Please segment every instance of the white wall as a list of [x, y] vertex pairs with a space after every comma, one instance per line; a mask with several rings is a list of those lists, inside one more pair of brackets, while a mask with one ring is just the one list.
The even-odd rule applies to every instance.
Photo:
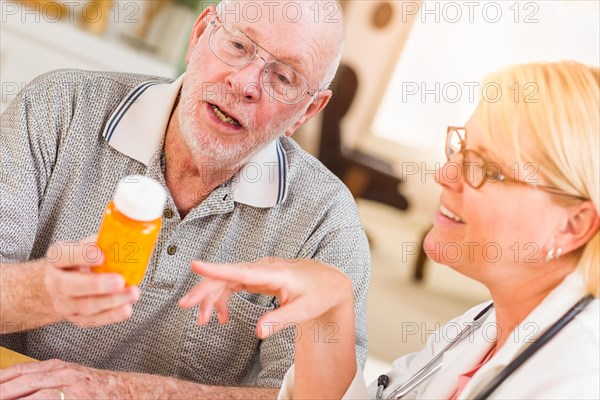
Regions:
[[[182, 56], [189, 32], [195, 19], [195, 13], [183, 7], [169, 7], [158, 17], [148, 36], [149, 44], [156, 47], [156, 52], [148, 52], [129, 44], [125, 37], [126, 32], [135, 30], [143, 19], [143, 7], [136, 2], [117, 1], [108, 11], [108, 30], [102, 35], [97, 35], [80, 28], [80, 20], [84, 7], [73, 7], [71, 14], [65, 13], [61, 21], [50, 13], [52, 8], [28, 5], [5, 0], [0, 0], [0, 113], [4, 110], [22, 88], [37, 76], [55, 69], [70, 68], [109, 71], [136, 72], [176, 78], [178, 61]], [[78, 5], [86, 4], [82, 2], [71, 2]]]
[[[407, 178], [402, 190], [412, 204], [413, 210], [427, 218], [437, 207], [439, 190], [433, 180], [433, 168], [444, 161], [443, 146], [447, 125], [463, 125], [473, 110], [481, 93], [478, 83], [487, 74], [501, 67], [520, 62], [551, 60], [570, 58], [597, 65], [600, 61], [599, 26], [600, 10], [598, 1], [444, 1], [426, 0], [421, 4], [411, 1], [392, 1], [397, 12], [392, 26], [382, 34], [372, 29], [368, 18], [377, 2], [351, 1], [347, 15], [349, 41], [343, 58], [357, 69], [362, 86], [343, 126], [346, 144], [394, 161], [397, 172]], [[319, 129], [316, 122], [301, 138], [317, 136]], [[415, 11], [415, 4], [417, 9], [413, 28], [409, 35], [410, 24], [405, 23]], [[309, 149], [316, 150], [316, 139], [306, 141]], [[415, 168], [419, 169], [415, 175], [403, 175]], [[423, 89], [429, 90], [425, 96]]]
[[[407, 182], [403, 189], [418, 211], [427, 215], [437, 208], [439, 189], [433, 180], [432, 169], [444, 161], [443, 148], [447, 125], [463, 125], [474, 109], [482, 91], [478, 83], [490, 72], [515, 63], [571, 59], [597, 65], [600, 61], [600, 10], [596, 1], [506, 1], [470, 2], [477, 5], [469, 15], [468, 2], [443, 2], [426, 0], [421, 7], [419, 15], [397, 65], [381, 107], [371, 128], [367, 129], [359, 142], [359, 146], [383, 157], [395, 159], [397, 172], [407, 172], [418, 165], [418, 173], [406, 177]], [[451, 3], [460, 7], [447, 7]]]
[[442, 149], [446, 125], [462, 125], [467, 120], [482, 92], [479, 82], [490, 72], [516, 63], [565, 59], [572, 59], [598, 65], [600, 55], [599, 32], [599, 14], [584, 4], [599, 4], [595, 2], [578, 3], [554, 0], [533, 2], [497, 1], [482, 2], [478, 7], [467, 8], [459, 2], [425, 1], [418, 19], [393, 75], [381, 108], [372, 128], [374, 134], [407, 146], [416, 147], [425, 151], [437, 151]]
[[[370, 0], [346, 0], [346, 42], [342, 62], [348, 64], [354, 68], [359, 77], [359, 87], [354, 102], [343, 123], [344, 141], [348, 146], [353, 147], [364, 134], [369, 132], [372, 119], [376, 112], [387, 87], [396, 64], [410, 31], [414, 16], [407, 16], [403, 14], [404, 8], [401, 1], [393, 1], [389, 2], [393, 9], [392, 19], [386, 27], [379, 29], [374, 28], [371, 22], [377, 7], [382, 2]], [[296, 138], [302, 145], [306, 149], [313, 153], [317, 153], [320, 130], [320, 118], [317, 117], [296, 134]], [[418, 5], [420, 0], [410, 2]]]

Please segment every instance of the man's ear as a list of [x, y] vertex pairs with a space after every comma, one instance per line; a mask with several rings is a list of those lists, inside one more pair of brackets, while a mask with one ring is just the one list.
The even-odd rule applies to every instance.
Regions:
[[285, 132], [285, 136], [291, 137], [294, 133], [299, 127], [319, 113], [327, 105], [330, 100], [332, 96], [331, 90], [326, 89], [319, 92], [304, 114], [296, 121], [296, 123]]
[[190, 34], [189, 42], [188, 47], [186, 58], [186, 64], [190, 64], [189, 63], [193, 49], [197, 44], [201, 35], [205, 32], [207, 27], [208, 27], [209, 23], [216, 14], [216, 10], [215, 6], [211, 5], [206, 7], [202, 13], [200, 14], [195, 23]]
[[555, 241], [557, 246], [561, 248], [564, 255], [583, 246], [592, 239], [594, 235], [600, 228], [600, 218], [594, 204], [590, 201], [586, 201], [573, 207], [565, 224], [559, 232]]

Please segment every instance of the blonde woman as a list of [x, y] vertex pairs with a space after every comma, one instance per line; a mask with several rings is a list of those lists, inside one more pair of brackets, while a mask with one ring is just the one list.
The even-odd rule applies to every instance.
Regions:
[[[441, 206], [424, 244], [430, 258], [482, 283], [490, 290], [492, 301], [476, 307], [451, 322], [429, 338], [424, 350], [396, 359], [392, 369], [367, 388], [355, 363], [351, 282], [337, 269], [312, 261], [291, 263], [280, 260], [224, 266], [193, 263], [193, 269], [207, 278], [181, 301], [182, 307], [200, 303], [199, 324], [208, 321], [215, 306], [221, 322], [227, 320], [227, 297], [236, 290], [258, 291], [279, 297], [282, 307], [261, 317], [256, 334], [266, 337], [291, 322], [299, 322], [294, 366], [287, 374], [280, 398], [554, 398], [599, 398], [599, 223], [600, 70], [571, 61], [542, 64], [518, 65], [489, 76], [486, 80], [504, 94], [491, 101], [482, 100], [465, 127], [449, 127], [446, 138], [447, 163], [436, 173], [436, 180], [442, 187]], [[315, 340], [314, 329], [332, 329], [336, 330], [331, 341]], [[461, 251], [440, 251], [450, 244]], [[462, 173], [457, 180], [457, 167]]]

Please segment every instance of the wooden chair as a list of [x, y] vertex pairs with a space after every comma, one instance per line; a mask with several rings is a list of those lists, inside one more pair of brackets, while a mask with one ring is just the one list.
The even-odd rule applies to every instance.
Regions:
[[358, 89], [358, 77], [356, 73], [350, 66], [342, 64], [334, 78], [332, 99], [323, 112], [322, 125], [318, 158], [326, 166], [346, 184], [355, 198], [363, 198], [383, 203], [404, 211], [408, 209], [408, 200], [397, 190], [402, 181], [394, 172], [392, 166], [386, 162], [373, 156], [357, 150], [348, 149], [342, 145], [341, 121], [349, 110]]
[[[382, 203], [406, 212], [409, 206], [407, 199], [400, 193], [398, 189], [402, 182], [400, 177], [394, 174], [392, 166], [388, 163], [371, 155], [359, 151], [346, 148], [342, 142], [341, 122], [351, 106], [359, 86], [357, 73], [350, 66], [342, 64], [339, 68], [333, 83], [333, 97], [323, 113], [318, 159], [346, 184], [355, 198], [362, 198]], [[421, 239], [421, 248], [413, 269], [413, 279], [418, 282], [423, 281], [425, 264], [427, 258], [423, 250], [424, 233]]]

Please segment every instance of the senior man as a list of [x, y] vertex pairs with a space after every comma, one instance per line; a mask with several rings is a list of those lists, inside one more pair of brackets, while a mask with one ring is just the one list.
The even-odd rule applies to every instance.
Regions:
[[[273, 398], [288, 367], [292, 364], [295, 334], [315, 335], [315, 340], [335, 339], [335, 327], [316, 327], [314, 332], [296, 332], [290, 327], [267, 339], [259, 340], [254, 329], [259, 317], [279, 304], [275, 298], [243, 292], [229, 302], [230, 322], [221, 326], [214, 316], [204, 327], [195, 324], [197, 309], [181, 309], [176, 303], [201, 279], [190, 270], [191, 261], [233, 262], [252, 261], [266, 257], [319, 259], [340, 268], [354, 281], [357, 321], [357, 349], [363, 364], [366, 357], [365, 301], [370, 272], [368, 245], [352, 197], [340, 181], [289, 138], [297, 128], [324, 108], [332, 93], [327, 89], [339, 62], [344, 33], [340, 18], [331, 18], [331, 2], [296, 2], [293, 7], [302, 11], [297, 19], [280, 12], [288, 2], [256, 2], [263, 16], [250, 22], [242, 17], [244, 2], [230, 1], [206, 8], [196, 22], [189, 41], [187, 74], [176, 81], [132, 74], [73, 71], [60, 71], [41, 76], [25, 88], [2, 116], [0, 142], [0, 233], [2, 345], [44, 361], [3, 370], [0, 397], [6, 399], [28, 396], [35, 398]], [[94, 257], [87, 257], [103, 213], [119, 179], [130, 174], [148, 175], [162, 183], [169, 194], [159, 241], [140, 287], [127, 287], [118, 275], [88, 273]]]

